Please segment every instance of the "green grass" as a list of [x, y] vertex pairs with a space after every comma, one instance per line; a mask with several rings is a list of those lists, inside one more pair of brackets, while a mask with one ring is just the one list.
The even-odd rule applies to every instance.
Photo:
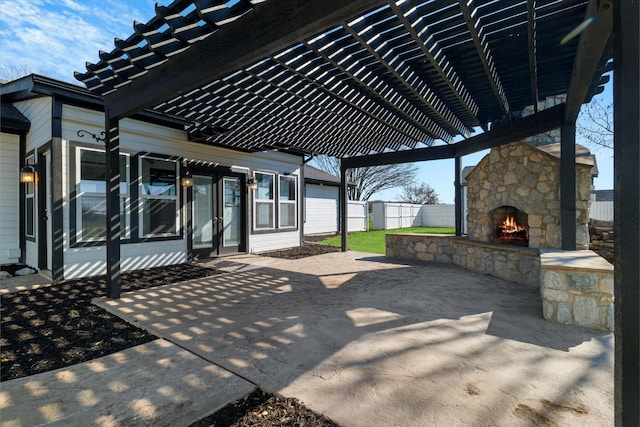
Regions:
[[[437, 227], [413, 227], [409, 228], [386, 230], [375, 230], [364, 232], [357, 232], [349, 233], [348, 244], [349, 250], [372, 253], [385, 254], [385, 234], [390, 233], [414, 233], [437, 234], [455, 234], [455, 228]], [[341, 246], [341, 236], [336, 236], [321, 241], [320, 243], [328, 244], [337, 247]]]

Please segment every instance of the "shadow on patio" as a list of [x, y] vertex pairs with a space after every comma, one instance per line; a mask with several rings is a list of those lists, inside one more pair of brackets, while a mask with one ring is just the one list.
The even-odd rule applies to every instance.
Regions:
[[119, 300], [100, 300], [99, 305], [268, 390], [299, 398], [306, 405], [345, 426], [386, 425], [465, 425], [483, 423], [502, 425], [607, 424], [613, 423], [613, 336], [554, 324], [542, 320], [538, 290], [449, 266], [434, 264], [400, 264], [351, 252], [325, 255], [294, 261], [248, 256], [216, 261], [216, 268], [225, 268], [232, 273], [130, 293]]

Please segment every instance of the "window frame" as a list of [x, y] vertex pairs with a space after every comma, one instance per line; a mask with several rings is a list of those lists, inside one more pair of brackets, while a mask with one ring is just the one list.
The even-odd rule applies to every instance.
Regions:
[[[90, 151], [104, 153], [106, 163], [106, 150], [101, 148], [95, 147], [81, 146], [79, 145], [75, 147], [75, 184], [76, 188], [74, 200], [75, 204], [75, 244], [98, 243], [102, 243], [106, 242], [106, 237], [87, 238], [83, 236], [84, 227], [83, 229], [82, 200], [83, 196], [87, 196], [94, 197], [99, 196], [104, 198], [106, 204], [106, 191], [90, 192], [85, 192], [81, 191], [82, 174], [82, 151]], [[131, 154], [120, 152], [120, 159], [125, 158], [125, 180], [120, 182], [121, 226], [124, 222], [124, 226], [121, 229], [123, 239], [129, 239], [131, 235], [131, 193], [130, 189], [131, 179]], [[124, 212], [124, 218], [121, 217]], [[126, 192], [122, 191], [126, 188]]]
[[[278, 175], [278, 229], [294, 230], [298, 228], [298, 177], [295, 175]], [[282, 216], [283, 208], [282, 210], [283, 205], [294, 205], [293, 225], [282, 225], [283, 214]], [[289, 199], [283, 200], [282, 191], [282, 184], [283, 180], [288, 181], [293, 180], [293, 186], [294, 196], [293, 200]]]
[[[253, 230], [258, 231], [272, 231], [276, 229], [277, 222], [276, 207], [276, 191], [275, 184], [277, 180], [277, 174], [273, 172], [259, 171], [255, 171], [253, 175], [256, 182], [259, 186], [259, 182], [257, 175], [267, 175], [272, 177], [271, 186], [271, 199], [258, 199], [258, 187], [253, 192]], [[257, 208], [259, 203], [264, 204], [271, 204], [271, 227], [258, 227], [258, 210]]]
[[[138, 198], [137, 202], [138, 210], [138, 239], [145, 240], [160, 238], [173, 238], [180, 237], [182, 232], [181, 221], [181, 194], [182, 192], [180, 182], [180, 163], [178, 159], [174, 158], [169, 158], [151, 154], [138, 155]], [[143, 161], [150, 160], [160, 161], [174, 164], [175, 180], [174, 185], [175, 191], [175, 195], [158, 195], [146, 194], [144, 187], [145, 183], [143, 180]], [[151, 200], [173, 200], [175, 208], [175, 233], [145, 233], [145, 202]]]

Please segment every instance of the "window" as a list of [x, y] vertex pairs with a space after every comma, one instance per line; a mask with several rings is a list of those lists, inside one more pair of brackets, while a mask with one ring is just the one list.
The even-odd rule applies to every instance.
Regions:
[[140, 217], [142, 234], [146, 237], [161, 236], [177, 236], [179, 215], [178, 204], [178, 184], [177, 161], [146, 157], [142, 157], [140, 161], [141, 180], [140, 203]]
[[[35, 182], [25, 183], [25, 231], [26, 237], [35, 238], [35, 221], [34, 217], [35, 213]], [[34, 166], [34, 155], [31, 155], [26, 158], [26, 164]]]
[[275, 224], [274, 191], [274, 183], [275, 175], [270, 173], [264, 173], [256, 172], [255, 177], [257, 185], [257, 189], [255, 191], [255, 197], [254, 228], [257, 230], [273, 229]]
[[[104, 151], [77, 147], [77, 161], [80, 165], [76, 168], [78, 181], [76, 202], [77, 222], [77, 241], [98, 241], [106, 239], [106, 157]], [[129, 213], [129, 156], [121, 153], [119, 162], [120, 178], [120, 212], [121, 228], [123, 236], [128, 237], [130, 228]]]
[[279, 228], [295, 228], [297, 224], [296, 225], [297, 195], [297, 178], [294, 176], [279, 176]]

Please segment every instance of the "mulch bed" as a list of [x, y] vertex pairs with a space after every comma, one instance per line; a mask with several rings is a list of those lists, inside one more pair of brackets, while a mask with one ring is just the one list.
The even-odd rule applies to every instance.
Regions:
[[290, 259], [298, 259], [310, 256], [318, 255], [333, 252], [340, 252], [341, 248], [323, 244], [305, 242], [302, 246], [288, 249], [259, 253], [259, 255], [277, 258]]
[[[87, 278], [68, 280], [50, 286], [2, 295], [0, 299], [0, 381], [24, 377], [84, 362], [154, 340], [155, 336], [122, 320], [103, 309], [90, 303], [92, 299], [105, 296], [106, 283], [104, 275]], [[218, 270], [193, 264], [176, 265], [122, 273], [122, 292], [131, 291], [218, 274]]]
[[277, 426], [284, 427], [339, 427], [338, 425], [326, 417], [315, 413], [302, 405], [295, 399], [275, 396], [256, 388], [252, 393], [241, 399], [226, 406], [215, 413], [194, 423], [189, 427], [273, 427]]
[[[36, 289], [17, 292], [0, 296], [0, 381], [6, 381], [49, 371], [88, 361], [158, 339], [153, 335], [132, 325], [91, 303], [92, 299], [105, 296], [105, 275], [87, 278], [68, 280], [57, 284]], [[247, 396], [196, 422], [191, 426], [284, 427], [338, 427], [331, 420], [308, 409], [294, 399], [275, 396], [258, 389]], [[122, 273], [122, 293], [214, 275], [221, 271], [195, 264], [181, 264]], [[330, 246], [309, 244], [307, 248], [277, 251], [279, 257], [292, 259], [334, 251]]]

